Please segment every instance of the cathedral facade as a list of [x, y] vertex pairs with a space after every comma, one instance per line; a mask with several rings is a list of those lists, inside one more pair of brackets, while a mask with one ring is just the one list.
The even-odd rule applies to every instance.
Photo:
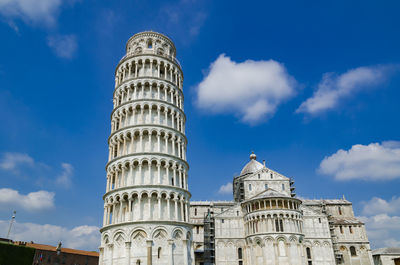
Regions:
[[206, 264], [231, 265], [332, 265], [338, 264], [349, 265], [373, 265], [371, 251], [364, 224], [354, 216], [351, 202], [345, 199], [325, 200], [304, 200], [295, 197], [293, 180], [267, 167], [256, 160], [256, 154], [250, 154], [250, 160], [244, 167], [239, 175], [233, 179], [233, 201], [192, 201], [190, 208], [190, 219], [193, 226], [193, 236], [196, 265]]

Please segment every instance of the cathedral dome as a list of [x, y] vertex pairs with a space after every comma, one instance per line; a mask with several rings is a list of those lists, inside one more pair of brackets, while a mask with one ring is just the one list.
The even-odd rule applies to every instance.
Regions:
[[256, 156], [252, 151], [252, 154], [250, 156], [250, 162], [247, 163], [242, 170], [240, 174], [241, 175], [250, 174], [255, 172], [263, 168], [264, 166], [260, 162], [256, 161]]

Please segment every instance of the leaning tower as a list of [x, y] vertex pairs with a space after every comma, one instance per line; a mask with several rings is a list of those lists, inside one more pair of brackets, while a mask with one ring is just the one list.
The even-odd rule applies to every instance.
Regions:
[[126, 53], [117, 66], [115, 72], [115, 89], [113, 95], [113, 110], [111, 114], [111, 133], [108, 139], [109, 149], [109, 158], [106, 166], [107, 178], [106, 192], [103, 197], [104, 201], [104, 211], [103, 226], [101, 230], [100, 265], [148, 265], [152, 264], [173, 265], [185, 265], [194, 264], [194, 255], [192, 245], [191, 226], [188, 219], [190, 194], [188, 190], [188, 165], [186, 158], [185, 115], [183, 109], [183, 75], [181, 67], [176, 58], [176, 50], [174, 44], [167, 36], [154, 32], [142, 32], [131, 37], [126, 44]]

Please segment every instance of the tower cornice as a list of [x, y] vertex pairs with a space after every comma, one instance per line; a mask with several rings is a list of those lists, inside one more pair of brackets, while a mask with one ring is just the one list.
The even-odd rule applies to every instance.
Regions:
[[153, 152], [136, 152], [138, 153], [120, 156], [109, 161], [106, 165], [106, 170], [107, 172], [107, 168], [113, 163], [119, 160], [121, 160], [125, 158], [129, 158], [142, 157], [148, 155], [156, 156], [167, 157], [171, 159], [176, 160], [186, 165], [188, 170], [189, 168], [189, 164], [184, 160], [178, 157], [170, 155], [160, 152], [161, 153]]
[[108, 196], [115, 193], [127, 191], [131, 191], [131, 193], [138, 190], [143, 189], [147, 189], [151, 190], [150, 193], [156, 189], [158, 188], [164, 190], [175, 191], [179, 192], [184, 193], [189, 196], [186, 198], [189, 199], [191, 198], [191, 193], [186, 189], [174, 186], [160, 185], [131, 185], [133, 186], [129, 186], [115, 189], [111, 191], [107, 192], [103, 195], [103, 200]]
[[111, 113], [110, 118], [112, 118], [113, 114], [121, 108], [121, 107], [138, 102], [143, 102], [143, 104], [148, 103], [158, 103], [169, 106], [175, 109], [180, 112], [180, 113], [185, 119], [186, 121], [186, 116], [183, 110], [178, 107], [175, 105], [165, 101], [156, 99], [149, 99], [143, 98], [145, 99], [136, 99], [125, 102], [115, 107]]
[[185, 138], [185, 143], [187, 143], [187, 137], [181, 132], [175, 129], [168, 126], [160, 125], [152, 125], [140, 124], [138, 125], [134, 125], [126, 127], [123, 128], [113, 132], [112, 133], [108, 138], [108, 144], [110, 144], [111, 139], [117, 134], [136, 128], [140, 128], [144, 130], [157, 129], [167, 130], [172, 131], [176, 133], [182, 137], [184, 140]]

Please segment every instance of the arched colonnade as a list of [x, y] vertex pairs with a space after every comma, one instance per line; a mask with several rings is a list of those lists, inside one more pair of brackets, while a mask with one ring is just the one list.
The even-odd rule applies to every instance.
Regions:
[[152, 158], [154, 159], [137, 159], [121, 161], [117, 163], [109, 164], [107, 171], [107, 181], [106, 192], [108, 192], [118, 188], [141, 185], [162, 185], [173, 186], [184, 189], [188, 189], [187, 176], [187, 166], [181, 163], [171, 160]]
[[166, 82], [144, 79], [145, 80], [139, 79], [141, 80], [136, 80], [130, 81], [123, 85], [117, 88], [114, 93], [113, 100], [114, 108], [116, 108], [127, 102], [142, 99], [149, 99], [162, 101], [166, 102], [183, 110], [183, 101], [184, 97], [183, 92], [170, 84]]
[[119, 64], [116, 70], [115, 79], [115, 87], [119, 86], [125, 81], [134, 78], [148, 77], [153, 78], [163, 79], [172, 83], [179, 88], [182, 89], [183, 80], [183, 76], [181, 70], [178, 66], [159, 56], [151, 56], [141, 55], [140, 57], [136, 57], [126, 60]]
[[152, 220], [159, 221], [167, 221], [188, 222], [189, 198], [182, 193], [171, 191], [145, 191], [139, 192], [135, 191], [130, 193], [124, 192], [107, 195], [105, 199], [103, 227], [108, 225], [117, 224], [125, 222], [140, 221]]
[[298, 213], [293, 213], [283, 212], [271, 213], [259, 212], [245, 216], [245, 229], [246, 235], [252, 235], [262, 233], [297, 233], [301, 234], [303, 230], [302, 216]]
[[127, 126], [140, 125], [152, 124], [165, 126], [170, 127], [184, 134], [185, 128], [185, 116], [182, 111], [171, 106], [166, 105], [161, 103], [149, 102], [136, 102], [125, 105], [121, 108], [117, 109], [112, 113], [111, 126], [111, 131], [112, 133], [123, 128]]
[[109, 142], [109, 161], [125, 155], [141, 153], [159, 153], [166, 154], [177, 157], [183, 160], [186, 160], [186, 154], [187, 142], [186, 137], [182, 134], [169, 131], [171, 130], [156, 128], [134, 128], [130, 129], [127, 129], [120, 133], [111, 136]]

